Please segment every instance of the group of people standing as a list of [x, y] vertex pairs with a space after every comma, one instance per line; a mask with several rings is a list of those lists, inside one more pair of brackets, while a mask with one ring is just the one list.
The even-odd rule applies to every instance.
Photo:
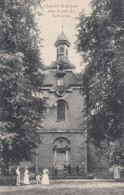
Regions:
[[[39, 173], [36, 174], [36, 183], [39, 184], [49, 184], [49, 172], [47, 168], [45, 168], [44, 170], [43, 168], [43, 173], [41, 177]], [[110, 172], [113, 172], [114, 170], [114, 178], [115, 180], [119, 180], [120, 178], [120, 173], [121, 167], [117, 165], [116, 165], [112, 167], [111, 166]], [[29, 183], [29, 177], [28, 168], [29, 167], [25, 166], [24, 175], [23, 183], [26, 185], [29, 185], [30, 181]], [[17, 179], [16, 180], [16, 186], [20, 186], [20, 176], [21, 178], [20, 170], [20, 166], [18, 166], [16, 170]], [[63, 165], [64, 166], [64, 170], [67, 170], [69, 175], [70, 173], [71, 175], [71, 167], [70, 163], [66, 164], [65, 160], [64, 162]], [[78, 175], [80, 170], [78, 164], [76, 167], [76, 172]], [[56, 176], [57, 174], [57, 167], [55, 163], [54, 170]]]
[[70, 173], [71, 175], [71, 166], [70, 162], [66, 163], [65, 160], [63, 164], [64, 170], [67, 170], [69, 175]]
[[120, 173], [121, 169], [122, 169], [124, 168], [120, 166], [116, 164], [112, 166], [109, 171], [112, 173], [113, 171], [114, 173], [114, 179], [117, 180], [115, 181], [120, 180]]
[[[63, 168], [66, 172], [67, 169], [68, 174], [71, 174], [72, 172], [72, 168], [70, 162], [66, 163], [64, 160], [63, 164]], [[79, 176], [80, 169], [78, 165], [78, 163], [75, 168], [77, 176], [78, 174]], [[55, 163], [54, 170], [54, 174], [57, 175], [58, 169], [57, 165]]]
[[[39, 184], [39, 183], [42, 184], [49, 184], [49, 172], [47, 168], [43, 169], [43, 171], [42, 178], [38, 172], [36, 175], [36, 183]], [[29, 185], [30, 181], [29, 183], [29, 178], [28, 167], [26, 166], [24, 171], [24, 175], [23, 184], [28, 185]], [[16, 170], [17, 179], [16, 180], [16, 186], [20, 186], [20, 180], [21, 176], [20, 171], [20, 166], [18, 166]]]
[[[68, 164], [64, 161], [63, 165], [65, 170], [67, 170], [69, 175], [70, 173], [71, 175], [72, 170], [71, 172], [72, 168], [70, 162], [68, 162]], [[76, 174], [79, 175], [80, 169], [78, 165], [78, 163], [75, 168]]]
[[[63, 164], [63, 168], [66, 172], [67, 169], [69, 175], [70, 173], [71, 175], [71, 167], [70, 163], [67, 164], [64, 160]], [[58, 168], [56, 164], [54, 166], [54, 173], [56, 176], [58, 172]]]
[[[27, 185], [29, 184], [29, 179], [28, 168], [26, 165], [24, 172], [24, 178], [23, 183]], [[17, 179], [16, 182], [16, 186], [20, 186], [20, 176], [21, 178], [20, 170], [20, 166], [18, 166], [16, 170]]]

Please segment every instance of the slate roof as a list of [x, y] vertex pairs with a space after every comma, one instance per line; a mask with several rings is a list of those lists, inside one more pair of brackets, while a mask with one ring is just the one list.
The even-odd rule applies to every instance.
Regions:
[[60, 58], [55, 61], [52, 62], [48, 67], [48, 69], [53, 69], [51, 68], [56, 69], [59, 64], [64, 64], [64, 68], [66, 69], [67, 68], [71, 68], [75, 69], [75, 67], [66, 57], [62, 56]]
[[63, 32], [58, 36], [57, 41], [62, 41], [60, 40], [68, 41], [69, 42], [68, 38]]
[[62, 32], [58, 37], [55, 43], [54, 44], [56, 47], [60, 44], [64, 44], [63, 43], [67, 45], [69, 48], [71, 44], [67, 36]]

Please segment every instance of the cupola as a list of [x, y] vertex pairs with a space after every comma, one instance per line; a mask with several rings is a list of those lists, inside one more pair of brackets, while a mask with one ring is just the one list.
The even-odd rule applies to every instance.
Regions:
[[61, 58], [61, 56], [63, 56], [67, 58], [68, 58], [68, 48], [69, 48], [71, 44], [68, 39], [66, 35], [65, 35], [63, 31], [58, 37], [54, 45], [55, 45], [55, 46], [57, 50], [57, 59]]

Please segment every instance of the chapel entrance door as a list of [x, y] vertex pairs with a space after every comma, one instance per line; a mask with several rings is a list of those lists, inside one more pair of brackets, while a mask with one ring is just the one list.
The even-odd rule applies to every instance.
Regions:
[[53, 165], [54, 167], [56, 163], [56, 165], [58, 170], [63, 170], [64, 168], [64, 160], [67, 164], [69, 162], [70, 158], [70, 145], [69, 141], [65, 138], [61, 137], [63, 138], [58, 138], [54, 141], [53, 146], [54, 144], [53, 149]]
[[58, 170], [62, 170], [63, 168], [63, 164], [65, 160], [66, 162], [66, 151], [64, 150], [60, 150], [56, 151], [56, 165], [58, 169]]

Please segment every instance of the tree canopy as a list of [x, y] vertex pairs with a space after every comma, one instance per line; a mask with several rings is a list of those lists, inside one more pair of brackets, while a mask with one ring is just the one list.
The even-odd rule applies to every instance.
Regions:
[[124, 1], [120, 0], [92, 0], [91, 3], [92, 11], [89, 17], [85, 15], [84, 11], [80, 12], [79, 23], [77, 29], [77, 39], [76, 43], [77, 47], [77, 51], [81, 53], [83, 59], [86, 64], [86, 66], [82, 75], [82, 84], [83, 88], [82, 93], [85, 98], [85, 107], [84, 112], [87, 119], [85, 122], [85, 127], [87, 131], [89, 138], [93, 138], [94, 143], [97, 147], [101, 147], [103, 141], [107, 141], [108, 145], [112, 142], [119, 141], [123, 134], [123, 127], [124, 117], [123, 113], [124, 109], [124, 66], [123, 62], [124, 58], [123, 56], [124, 48]]
[[44, 75], [41, 75], [40, 70], [43, 69], [43, 65], [40, 54], [41, 42], [39, 30], [35, 19], [39, 12], [41, 5], [42, 0], [1, 0], [0, 3], [0, 70], [0, 87], [1, 91], [0, 98], [0, 119], [1, 151], [2, 156], [6, 165], [10, 162], [19, 162], [23, 160], [31, 160], [32, 156], [32, 150], [37, 147], [37, 144], [41, 141], [39, 137], [38, 131], [42, 129], [42, 120], [47, 106], [45, 98], [41, 98], [37, 95], [43, 79]]

